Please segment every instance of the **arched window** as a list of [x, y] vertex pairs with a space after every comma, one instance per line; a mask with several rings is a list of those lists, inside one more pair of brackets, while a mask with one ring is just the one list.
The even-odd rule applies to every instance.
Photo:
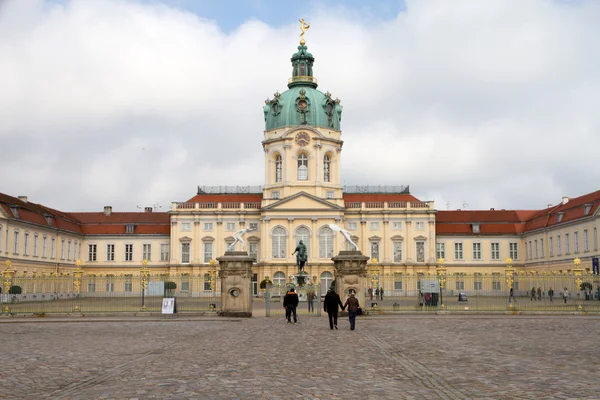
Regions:
[[285, 295], [286, 289], [286, 277], [284, 273], [280, 271], [279, 271], [274, 274], [273, 281], [273, 285], [272, 289], [271, 294], [277, 296], [277, 295], [281, 296], [283, 292]]
[[333, 257], [333, 231], [327, 226], [320, 229], [319, 234], [319, 258], [329, 258]]
[[298, 171], [297, 176], [298, 176], [297, 180], [308, 180], [308, 158], [306, 154], [301, 154], [298, 158]]
[[301, 239], [306, 247], [307, 255], [308, 258], [310, 258], [310, 231], [305, 227], [300, 227], [296, 229], [295, 234], [295, 241], [296, 247]]
[[331, 161], [329, 155], [325, 155], [324, 158], [324, 165], [323, 163], [324, 171], [324, 179], [323, 177], [324, 182], [330, 182], [330, 165]]
[[333, 282], [333, 276], [331, 272], [326, 271], [322, 273], [320, 277], [320, 281], [321, 295], [325, 295], [330, 287], [332, 282]]
[[282, 159], [281, 155], [277, 155], [276, 159], [275, 160], [275, 181], [277, 182], [281, 182], [282, 180]]
[[286, 258], [287, 237], [287, 233], [284, 228], [280, 227], [276, 227], [273, 231], [272, 238], [272, 258]]

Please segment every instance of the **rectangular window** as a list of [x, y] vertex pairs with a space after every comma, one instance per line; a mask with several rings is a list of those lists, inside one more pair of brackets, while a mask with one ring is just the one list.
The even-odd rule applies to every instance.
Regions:
[[226, 223], [226, 231], [235, 231], [236, 225], [234, 222], [230, 222]]
[[473, 248], [473, 256], [472, 254], [473, 260], [481, 260], [481, 243], [474, 243], [472, 244]]
[[374, 241], [370, 243], [371, 253], [371, 259], [375, 259], [379, 260], [379, 243], [378, 241]]
[[482, 279], [481, 274], [475, 274], [474, 279], [473, 290], [478, 291], [482, 290]]
[[[96, 285], [95, 280], [90, 280], [88, 283], [87, 288], [88, 286], [88, 292], [92, 292], [91, 293], [96, 291]], [[89, 278], [92, 279], [94, 278]]]
[[44, 236], [42, 242], [43, 240], [42, 247], [42, 257], [45, 258], [47, 257], [47, 238], [48, 237]]
[[401, 291], [403, 290], [402, 275], [403, 274], [394, 274], [394, 290], [397, 291]]
[[455, 284], [455, 289], [460, 291], [464, 290], [464, 274], [460, 273], [456, 273], [455, 276], [456, 281]]
[[593, 232], [594, 247], [594, 251], [597, 251], [598, 249], [598, 240], [597, 229], [598, 228], [594, 227]]
[[534, 240], [534, 246], [535, 258], [538, 258], [539, 257], [538, 250], [538, 240]]
[[[33, 250], [33, 256], [37, 257], [38, 255], [38, 234], [36, 234], [34, 235]], [[1, 227], [0, 230], [1, 232]]]
[[65, 239], [61, 239], [60, 259], [63, 260], [65, 259]]
[[553, 237], [549, 237], [549, 255], [550, 257], [554, 256], [554, 248]]
[[213, 229], [213, 223], [204, 223], [203, 226], [204, 227], [204, 231], [212, 231]]
[[518, 243], [510, 243], [509, 246], [509, 255], [513, 260], [517, 260], [519, 259], [518, 248]]
[[545, 256], [544, 239], [540, 239], [540, 257], [542, 258], [546, 257]]
[[55, 258], [56, 250], [56, 240], [53, 236], [53, 238], [51, 238], [51, 247], [50, 258], [53, 259]]
[[[24, 255], [28, 255], [29, 249], [29, 234], [30, 233], [26, 232], [24, 234]], [[63, 243], [64, 245], [64, 241], [63, 239]]]
[[392, 230], [401, 230], [402, 228], [402, 222], [395, 221], [397, 222], [392, 222]]
[[125, 252], [124, 257], [125, 261], [133, 261], [133, 244], [125, 244]]
[[254, 258], [255, 262], [259, 261], [258, 260], [258, 243], [254, 242], [250, 242], [252, 243], [249, 243], [249, 248], [248, 252], [249, 256]]
[[565, 241], [564, 239], [565, 249], [565, 254], [570, 254], [570, 237], [569, 233], [565, 233], [564, 235]]
[[249, 223], [249, 227], [254, 230], [258, 230], [258, 223]]
[[403, 242], [401, 241], [396, 241], [394, 242], [393, 243], [393, 262], [397, 263], [401, 263], [402, 261], [402, 248]]
[[132, 277], [131, 275], [127, 275], [125, 278], [124, 283], [124, 291], [127, 292], [132, 292], [133, 285], [132, 282]]
[[559, 257], [562, 253], [561, 236], [559, 235], [557, 235], [557, 255], [559, 255]]
[[189, 222], [182, 222], [181, 225], [181, 231], [191, 231], [191, 223]]
[[439, 259], [441, 258], [444, 259], [446, 258], [445, 253], [445, 243], [436, 243], [436, 259], [440, 260]]
[[144, 260], [151, 261], [152, 257], [151, 244], [143, 244], [143, 250], [142, 259]]
[[583, 230], [584, 243], [584, 247], [583, 251], [586, 252], [590, 251], [589, 250], [589, 239], [588, 230], [586, 229]]
[[463, 243], [454, 243], [454, 258], [457, 260], [462, 260], [463, 258]]
[[95, 244], [89, 244], [88, 247], [88, 261], [97, 261], [97, 245]]
[[500, 275], [496, 273], [493, 274], [492, 286], [492, 290], [496, 291], [500, 291], [501, 290], [501, 286]]
[[67, 244], [67, 260], [71, 260], [72, 243], [70, 240], [69, 240]]
[[113, 244], [107, 244], [106, 247], [106, 261], [115, 261], [115, 245]]
[[186, 264], [190, 262], [190, 243], [182, 243], [181, 246], [181, 262]]
[[370, 230], [379, 230], [379, 222], [370, 222]]
[[278, 190], [274, 190], [271, 195], [272, 197], [272, 199], [280, 199], [280, 191]]
[[14, 249], [13, 253], [16, 254], [20, 253], [19, 252], [19, 238], [20, 234], [19, 231], [15, 231], [14, 234]]
[[78, 259], [78, 242], [76, 241], [74, 241], [73, 254], [73, 258], [74, 260]]
[[161, 261], [169, 261], [169, 244], [161, 244]]
[[425, 223], [423, 222], [416, 222], [415, 225], [415, 229], [418, 230], [424, 230], [425, 228]]
[[416, 244], [416, 261], [419, 262], [425, 262], [425, 242], [421, 241], [417, 241]]
[[209, 263], [213, 258], [213, 243], [211, 242], [204, 242], [203, 245], [204, 259], [204, 263]]
[[500, 243], [498, 242], [493, 242], [495, 243], [491, 243], [491, 259], [494, 260], [500, 260]]
[[350, 230], [356, 230], [357, 228], [357, 222], [347, 222], [347, 229]]
[[114, 292], [114, 283], [110, 280], [106, 282], [106, 292]]
[[335, 195], [335, 192], [333, 191], [326, 191], [326, 199], [334, 199]]
[[579, 242], [578, 231], [574, 231], [574, 251], [575, 253], [579, 253]]
[[528, 244], [529, 258], [532, 259], [533, 257], [532, 245], [532, 241], [529, 241]]
[[188, 292], [190, 289], [190, 283], [189, 276], [185, 275], [183, 277], [182, 275], [181, 287], [181, 291], [186, 292]]

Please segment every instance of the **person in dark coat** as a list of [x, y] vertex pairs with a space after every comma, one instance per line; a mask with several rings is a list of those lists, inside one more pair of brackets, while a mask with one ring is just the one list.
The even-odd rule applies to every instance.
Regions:
[[297, 322], [297, 316], [296, 309], [298, 305], [299, 301], [298, 295], [295, 293], [295, 289], [291, 288], [288, 293], [284, 297], [283, 302], [283, 306], [286, 311], [286, 315], [287, 323], [290, 324], [291, 322], [291, 317], [293, 313], [294, 324], [298, 323]]
[[343, 309], [347, 307], [348, 308], [348, 312], [350, 325], [350, 329], [353, 330], [355, 329], [355, 322], [358, 310], [360, 306], [358, 300], [355, 296], [354, 292], [351, 292], [349, 297], [346, 302], [343, 308]]
[[333, 289], [329, 289], [329, 290], [325, 297], [324, 302], [324, 311], [327, 312], [331, 331], [332, 329], [338, 329], [337, 325], [338, 315], [338, 306], [344, 310], [343, 305], [339, 296]]

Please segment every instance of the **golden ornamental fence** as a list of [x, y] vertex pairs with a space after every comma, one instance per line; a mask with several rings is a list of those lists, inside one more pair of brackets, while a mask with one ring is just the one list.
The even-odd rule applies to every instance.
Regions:
[[105, 276], [90, 275], [77, 271], [72, 275], [53, 274], [35, 275], [20, 275], [8, 270], [3, 272], [3, 282], [0, 300], [3, 314], [100, 313], [140, 312], [161, 312], [163, 297], [176, 297], [176, 309], [178, 313], [195, 312], [218, 312], [221, 308], [220, 300], [221, 292], [220, 281], [212, 274], [196, 275], [153, 275], [141, 273], [137, 275]]
[[367, 278], [364, 309], [369, 312], [436, 311], [442, 310], [457, 311], [557, 311], [567, 312], [574, 311], [600, 312], [600, 286], [599, 276], [583, 273], [518, 273], [511, 270], [507, 273], [491, 274], [487, 273], [463, 274], [381, 274], [375, 271], [370, 271]]

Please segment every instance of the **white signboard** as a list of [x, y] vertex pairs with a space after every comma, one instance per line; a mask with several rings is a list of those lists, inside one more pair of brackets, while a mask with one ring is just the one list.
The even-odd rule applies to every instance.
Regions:
[[163, 298], [162, 307], [162, 314], [172, 314], [174, 313], [175, 299], [173, 298]]
[[421, 287], [421, 292], [424, 293], [439, 293], [440, 289], [439, 282], [437, 279], [422, 279], [421, 281], [420, 279]]

